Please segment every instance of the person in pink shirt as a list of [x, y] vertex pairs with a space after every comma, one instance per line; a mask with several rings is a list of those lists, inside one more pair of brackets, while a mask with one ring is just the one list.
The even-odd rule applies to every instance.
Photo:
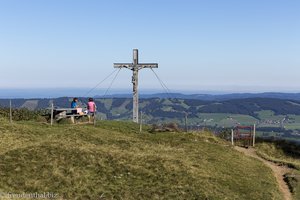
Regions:
[[87, 104], [88, 113], [89, 119], [90, 122], [91, 120], [91, 116], [95, 117], [96, 107], [96, 105], [93, 99], [94, 98], [89, 98], [89, 100]]

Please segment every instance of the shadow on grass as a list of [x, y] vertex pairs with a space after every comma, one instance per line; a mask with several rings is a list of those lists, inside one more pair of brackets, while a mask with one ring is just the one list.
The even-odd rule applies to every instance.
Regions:
[[300, 159], [300, 145], [294, 142], [285, 140], [271, 139], [273, 138], [267, 139], [259, 139], [258, 137], [257, 141], [258, 145], [260, 143], [266, 143], [275, 145], [276, 149], [282, 150], [282, 151], [285, 155], [286, 156], [291, 157], [295, 159]]

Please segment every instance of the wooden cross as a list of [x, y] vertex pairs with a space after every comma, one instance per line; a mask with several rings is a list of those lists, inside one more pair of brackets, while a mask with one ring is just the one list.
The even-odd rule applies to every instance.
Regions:
[[114, 68], [125, 68], [129, 69], [133, 71], [132, 79], [133, 89], [133, 122], [139, 123], [139, 107], [138, 109], [139, 104], [138, 87], [138, 71], [145, 68], [158, 68], [158, 64], [156, 63], [139, 63], [138, 60], [138, 49], [133, 49], [133, 63], [114, 63]]

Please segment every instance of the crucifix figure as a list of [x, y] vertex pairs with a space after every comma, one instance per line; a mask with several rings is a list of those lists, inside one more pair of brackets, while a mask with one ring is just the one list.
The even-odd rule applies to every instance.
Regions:
[[138, 49], [133, 49], [133, 63], [114, 63], [114, 68], [125, 68], [129, 69], [133, 71], [132, 79], [133, 89], [133, 122], [134, 122], [138, 123], [139, 119], [138, 114], [139, 116], [139, 110], [138, 105], [139, 105], [138, 86], [138, 71], [145, 68], [158, 68], [158, 64], [156, 63], [139, 63], [138, 60]]

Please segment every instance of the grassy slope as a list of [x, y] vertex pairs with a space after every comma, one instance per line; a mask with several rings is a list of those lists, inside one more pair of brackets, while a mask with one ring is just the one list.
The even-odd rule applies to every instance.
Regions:
[[95, 199], [103, 194], [108, 199], [216, 199], [282, 199], [271, 170], [255, 159], [249, 158], [225, 145], [219, 140], [207, 133], [197, 134], [167, 133], [151, 134], [136, 134], [138, 127], [130, 123], [112, 122], [101, 122], [95, 127], [87, 125], [58, 125], [51, 128], [45, 124], [38, 124], [31, 122], [22, 122], [11, 125], [0, 119], [0, 192], [55, 192], [65, 199]]
[[293, 193], [295, 199], [300, 199], [300, 164], [299, 155], [293, 155], [292, 151], [299, 150], [296, 145], [294, 147], [298, 149], [292, 149], [292, 145], [286, 144], [282, 144], [285, 145], [289, 145], [288, 149], [290, 150], [288, 151], [284, 151], [280, 145], [276, 145], [273, 143], [258, 143], [256, 146], [257, 151], [258, 155], [268, 160], [272, 161], [276, 163], [285, 165], [289, 166], [295, 169], [289, 174], [288, 175], [287, 182], [288, 182]]
[[[282, 149], [281, 148], [280, 146], [276, 145], [273, 143], [258, 143], [257, 146], [257, 151], [260, 155], [261, 156], [274, 161], [280, 164], [285, 164], [289, 166], [298, 170], [300, 170], [300, 161], [297, 155], [293, 156], [292, 154], [293, 150], [290, 150], [291, 154], [292, 155], [290, 155]], [[289, 145], [288, 143], [285, 145]]]

